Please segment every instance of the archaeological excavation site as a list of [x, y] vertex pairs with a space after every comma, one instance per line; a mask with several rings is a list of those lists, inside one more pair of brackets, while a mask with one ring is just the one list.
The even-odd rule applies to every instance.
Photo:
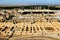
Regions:
[[60, 40], [60, 17], [59, 19], [60, 15], [60, 6], [54, 6], [40, 5], [32, 5], [28, 6], [22, 6], [8, 7], [0, 7], [0, 40]]

